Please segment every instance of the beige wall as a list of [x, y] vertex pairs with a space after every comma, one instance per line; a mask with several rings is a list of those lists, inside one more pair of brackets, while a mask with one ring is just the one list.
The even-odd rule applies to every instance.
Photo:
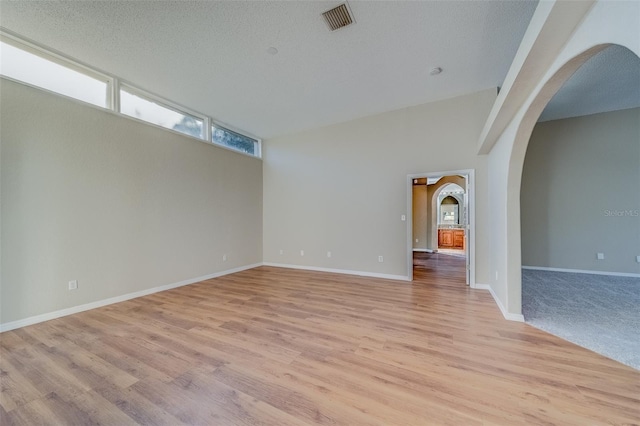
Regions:
[[412, 189], [413, 191], [413, 249], [427, 249], [427, 243], [428, 239], [427, 235], [428, 217], [427, 185], [414, 185]]
[[[261, 161], [35, 89], [1, 79], [1, 267], [1, 322], [5, 323], [251, 264], [262, 262], [262, 165]], [[69, 280], [78, 280], [79, 288], [73, 292], [67, 289]], [[229, 261], [221, 262], [226, 252]]]
[[[264, 146], [264, 258], [266, 262], [368, 272], [401, 276], [407, 276], [407, 223], [400, 220], [401, 214], [407, 214], [407, 174], [467, 169], [476, 169], [476, 224], [477, 282], [488, 280], [487, 192], [486, 157], [476, 155], [476, 146], [479, 135], [497, 93], [493, 89], [457, 98], [399, 110], [267, 141]], [[384, 256], [384, 263], [377, 262], [380, 255]], [[326, 256], [327, 250], [333, 252], [331, 259]], [[305, 257], [300, 256], [300, 250], [305, 250]]]
[[[634, 258], [640, 254], [640, 108], [626, 110], [536, 124], [529, 143], [523, 170], [521, 195], [522, 265], [531, 266], [632, 273], [640, 273], [640, 265]], [[605, 260], [596, 260], [597, 251], [605, 254]]]

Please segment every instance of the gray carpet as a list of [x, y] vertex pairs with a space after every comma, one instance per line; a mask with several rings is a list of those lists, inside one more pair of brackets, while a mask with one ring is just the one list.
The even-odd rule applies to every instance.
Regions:
[[529, 270], [522, 270], [522, 308], [525, 321], [531, 325], [632, 367], [640, 370], [640, 278]]

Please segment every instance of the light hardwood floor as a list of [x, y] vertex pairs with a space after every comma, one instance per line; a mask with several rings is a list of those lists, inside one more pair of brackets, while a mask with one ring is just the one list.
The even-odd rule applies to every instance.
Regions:
[[329, 424], [334, 425], [396, 425], [555, 424], [559, 425], [636, 424], [640, 422], [640, 372], [528, 326], [504, 320], [489, 293], [464, 286], [463, 260], [443, 255], [417, 254], [414, 284], [352, 276], [262, 267], [0, 334], [1, 425], [80, 424], [124, 425], [128, 424], [277, 425]]

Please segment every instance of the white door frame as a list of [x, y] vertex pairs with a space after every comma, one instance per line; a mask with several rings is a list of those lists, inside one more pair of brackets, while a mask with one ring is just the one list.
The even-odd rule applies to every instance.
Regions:
[[407, 224], [406, 228], [407, 232], [407, 276], [409, 281], [413, 281], [413, 180], [419, 178], [431, 178], [452, 175], [459, 175], [465, 177], [467, 182], [466, 194], [468, 198], [467, 215], [468, 213], [468, 223], [466, 247], [468, 274], [467, 272], [468, 283], [471, 288], [476, 288], [475, 277], [475, 173], [475, 169], [464, 169], [460, 170], [420, 173], [407, 175]]

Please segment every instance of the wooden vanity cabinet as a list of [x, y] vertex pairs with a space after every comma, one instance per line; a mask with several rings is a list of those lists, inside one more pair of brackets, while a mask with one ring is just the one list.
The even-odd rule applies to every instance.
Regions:
[[463, 249], [465, 244], [465, 233], [464, 229], [438, 229], [438, 246], [442, 248], [450, 248]]
[[464, 248], [465, 233], [464, 230], [455, 229], [453, 235], [453, 248], [460, 248], [460, 249]]
[[453, 230], [449, 229], [439, 229], [438, 232], [438, 246], [440, 247], [444, 247], [448, 248], [453, 247]]

